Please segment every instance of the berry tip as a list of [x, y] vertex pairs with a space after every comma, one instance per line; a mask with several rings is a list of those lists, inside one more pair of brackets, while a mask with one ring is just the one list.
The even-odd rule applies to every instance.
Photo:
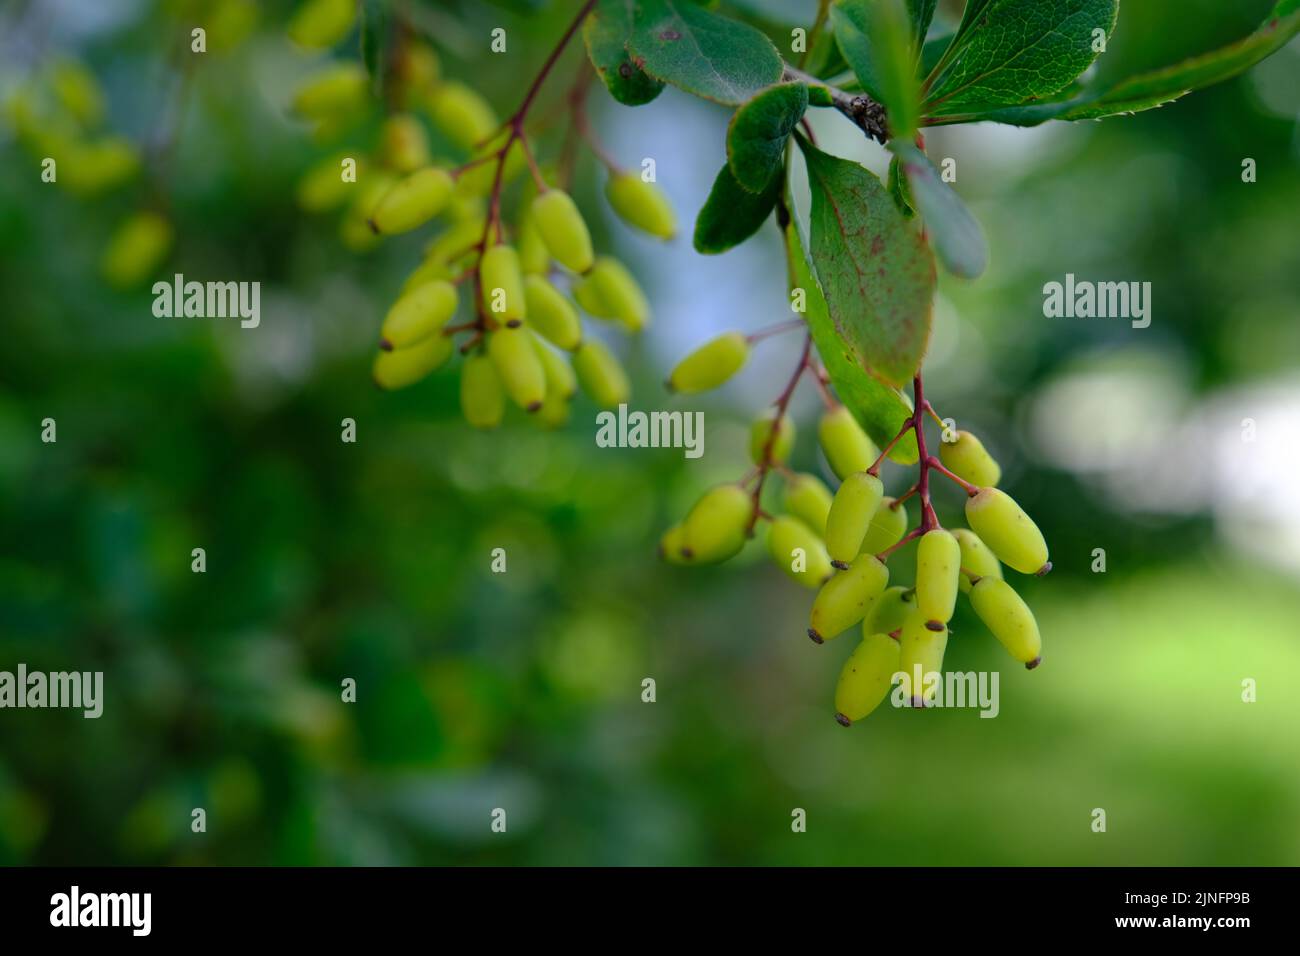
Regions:
[[814, 628], [808, 628], [807, 633], [810, 639], [815, 643], [820, 645], [824, 643], [824, 639]]
[[834, 716], [836, 721], [845, 727], [851, 726], [851, 720], [841, 713], [837, 712]]

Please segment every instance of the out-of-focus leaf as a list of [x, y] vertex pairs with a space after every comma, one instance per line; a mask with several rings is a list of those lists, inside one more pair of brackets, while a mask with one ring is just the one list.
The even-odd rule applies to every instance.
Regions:
[[915, 217], [916, 213], [907, 179], [901, 172], [901, 165], [897, 155], [891, 157], [887, 178], [887, 188], [901, 214], [909, 220]]
[[916, 67], [918, 47], [915, 38], [913, 16], [904, 0], [838, 0], [831, 9], [831, 20], [839, 49], [853, 69], [861, 87], [886, 108], [891, 136], [911, 138], [916, 128], [919, 110], [919, 95]]
[[912, 143], [894, 139], [888, 146], [901, 162], [914, 206], [923, 218], [930, 240], [939, 259], [952, 274], [965, 278], [975, 278], [985, 271], [988, 261], [987, 244], [981, 226], [951, 186], [944, 182], [928, 157]]
[[635, 62], [651, 75], [695, 95], [727, 105], [739, 105], [761, 89], [779, 81], [783, 70], [782, 59], [770, 40], [754, 27], [707, 11], [686, 0], [638, 0], [629, 47]]
[[764, 192], [782, 166], [789, 137], [807, 109], [809, 98], [808, 89], [803, 83], [784, 83], [762, 91], [737, 110], [729, 125], [727, 137], [728, 162], [734, 178], [740, 186], [754, 193]]
[[361, 10], [361, 29], [360, 38], [363, 63], [371, 80], [372, 87], [376, 93], [381, 93], [388, 67], [392, 35], [391, 26], [391, 14], [392, 0], [363, 0]]
[[601, 0], [584, 22], [583, 36], [590, 60], [611, 94], [618, 102], [631, 106], [642, 105], [655, 99], [662, 90], [665, 83], [650, 76], [635, 63], [626, 48], [633, 26], [633, 0]]
[[907, 223], [879, 179], [859, 164], [825, 154], [799, 136], [798, 141], [807, 159], [812, 200], [810, 223], [811, 259], [837, 330], [862, 368], [890, 386], [901, 387], [910, 381], [919, 368], [929, 340], [936, 277], [933, 255], [917, 231]]
[[694, 235], [694, 249], [705, 254], [721, 253], [745, 241], [759, 229], [770, 215], [782, 188], [782, 176], [773, 176], [765, 192], [757, 194], [744, 189], [734, 178], [729, 164], [724, 164], [716, 178], [707, 200], [697, 217]]

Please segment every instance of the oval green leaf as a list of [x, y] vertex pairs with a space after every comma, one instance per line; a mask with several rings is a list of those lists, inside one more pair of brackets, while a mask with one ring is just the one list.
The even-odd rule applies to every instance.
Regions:
[[954, 190], [944, 182], [928, 157], [912, 143], [896, 140], [888, 145], [901, 163], [910, 191], [910, 199], [923, 218], [937, 257], [953, 275], [974, 279], [984, 272], [988, 263], [987, 243], [981, 226]]
[[697, 217], [693, 240], [694, 248], [705, 255], [724, 252], [749, 238], [760, 228], [770, 215], [780, 194], [783, 180], [781, 176], [773, 176], [766, 190], [760, 194], [747, 191], [735, 180], [729, 164], [724, 164], [717, 177], [704, 206]]
[[743, 103], [760, 90], [777, 82], [783, 73], [783, 62], [774, 45], [762, 32], [747, 24], [712, 13], [687, 0], [637, 0], [632, 34], [628, 44], [634, 63], [652, 76], [700, 97], [733, 106]]
[[919, 368], [929, 341], [936, 278], [933, 254], [917, 231], [910, 227], [878, 178], [860, 165], [826, 154], [797, 137], [807, 161], [812, 199], [810, 229], [812, 262], [836, 328], [862, 368], [889, 386], [902, 387], [910, 381]]
[[958, 33], [931, 76], [925, 114], [938, 116], [969, 111], [973, 107], [1010, 106], [1053, 95], [1068, 86], [1096, 59], [1113, 29], [1118, 11], [1118, 0], [971, 0]]
[[[851, 349], [840, 336], [830, 316], [824, 295], [812, 271], [797, 223], [793, 216], [786, 227], [786, 248], [789, 261], [791, 288], [804, 290], [805, 317], [815, 345], [839, 399], [845, 404], [875, 443], [882, 448], [897, 435], [912, 411], [912, 405], [904, 393], [885, 385], [865, 372], [855, 359]], [[890, 458], [904, 464], [913, 464], [919, 459], [915, 436], [909, 433], [890, 451]]]
[[754, 193], [762, 193], [782, 167], [789, 137], [808, 107], [808, 89], [803, 83], [785, 83], [763, 90], [740, 108], [734, 115], [728, 128], [727, 141], [728, 164], [737, 184]]
[[583, 36], [590, 61], [613, 97], [622, 104], [632, 106], [642, 105], [655, 99], [664, 87], [664, 83], [650, 76], [634, 63], [626, 48], [633, 24], [633, 0], [600, 0], [584, 23]]

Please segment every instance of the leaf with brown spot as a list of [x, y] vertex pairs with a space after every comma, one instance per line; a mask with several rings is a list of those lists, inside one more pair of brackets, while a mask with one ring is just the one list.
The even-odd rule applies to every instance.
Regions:
[[807, 161], [812, 199], [809, 252], [834, 325], [862, 368], [889, 386], [901, 387], [910, 381], [920, 367], [930, 336], [936, 278], [934, 256], [919, 232], [906, 221], [878, 178], [860, 165], [819, 151], [802, 137], [796, 137]]

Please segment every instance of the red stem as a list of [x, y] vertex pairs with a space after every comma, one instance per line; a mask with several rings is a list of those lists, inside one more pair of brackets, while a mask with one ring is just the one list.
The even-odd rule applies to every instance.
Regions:
[[945, 467], [938, 458], [929, 455], [928, 462], [929, 467], [942, 473], [963, 488], [969, 496], [974, 496], [981, 490], [976, 486], [966, 481]]
[[[481, 243], [482, 250], [487, 250], [494, 226], [499, 241], [502, 235], [500, 210], [504, 171], [510, 148], [516, 140], [522, 140], [524, 133], [524, 122], [532, 105], [555, 64], [584, 20], [594, 7], [598, 0], [586, 0], [536, 75], [518, 108], [506, 123], [509, 133], [496, 158], [497, 165], [490, 195], [489, 211]], [[481, 276], [475, 275], [475, 289], [480, 330], [483, 324]]]
[[926, 411], [922, 377], [919, 371], [913, 380], [914, 394], [914, 410], [912, 420], [912, 426], [915, 431], [918, 448], [919, 464], [919, 475], [916, 487], [918, 495], [922, 503], [922, 514], [918, 532], [923, 534], [931, 530], [942, 527], [931, 503], [929, 483], [930, 457], [927, 452], [923, 423], [923, 417]]
[[917, 426], [914, 418], [909, 418], [892, 440], [887, 444], [871, 467], [868, 469], [868, 473], [874, 476], [878, 476], [880, 467], [888, 455], [902, 438], [910, 431]]
[[775, 412], [773, 424], [762, 451], [762, 459], [758, 466], [759, 470], [758, 481], [752, 494], [753, 510], [748, 529], [751, 533], [761, 513], [760, 504], [761, 496], [766, 479], [772, 468], [771, 452], [776, 440], [779, 426], [800, 379], [810, 366], [809, 362], [812, 344], [810, 332], [806, 337], [799, 361], [791, 377], [775, 402]]

